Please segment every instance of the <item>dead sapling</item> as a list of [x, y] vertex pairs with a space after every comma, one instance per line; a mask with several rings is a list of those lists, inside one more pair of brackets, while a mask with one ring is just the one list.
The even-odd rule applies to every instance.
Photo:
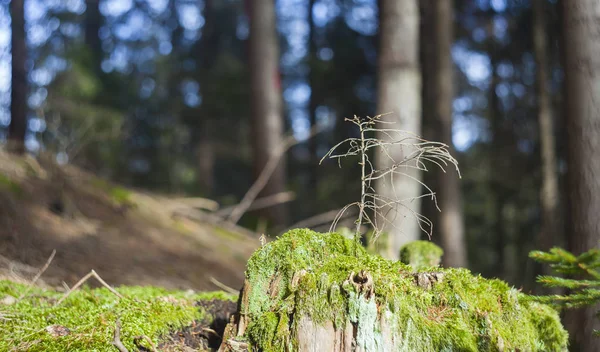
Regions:
[[[357, 126], [359, 130], [359, 137], [348, 138], [332, 147], [319, 162], [322, 163], [326, 158], [337, 159], [340, 167], [342, 158], [352, 157], [356, 156], [361, 170], [361, 191], [359, 201], [348, 204], [342, 208], [334, 219], [330, 228], [330, 232], [335, 231], [338, 222], [351, 207], [358, 207], [358, 216], [354, 235], [355, 247], [361, 246], [361, 226], [370, 225], [374, 231], [370, 241], [376, 241], [383, 231], [386, 223], [395, 226], [389, 218], [390, 213], [397, 214], [400, 208], [408, 210], [423, 231], [430, 237], [433, 229], [433, 223], [426, 217], [409, 208], [406, 203], [418, 198], [430, 197], [438, 210], [435, 192], [419, 179], [406, 173], [407, 169], [415, 169], [428, 172], [427, 163], [436, 164], [444, 173], [449, 166], [455, 168], [460, 177], [457, 160], [449, 152], [449, 147], [444, 143], [428, 141], [412, 133], [387, 127], [395, 122], [381, 120], [384, 115], [378, 115], [374, 117], [361, 118], [356, 115], [352, 118], [345, 118], [345, 120]], [[425, 188], [426, 193], [414, 198], [405, 199], [397, 195], [394, 185], [394, 177], [407, 177], [418, 183]], [[385, 182], [389, 181], [393, 192], [392, 197], [382, 195], [376, 192], [372, 181]], [[369, 156], [374, 152], [383, 153], [383, 158], [388, 158], [387, 167], [383, 169], [377, 169], [371, 161]], [[403, 148], [402, 159], [393, 156], [397, 154], [390, 151], [394, 148]], [[346, 151], [337, 151], [347, 145]]]

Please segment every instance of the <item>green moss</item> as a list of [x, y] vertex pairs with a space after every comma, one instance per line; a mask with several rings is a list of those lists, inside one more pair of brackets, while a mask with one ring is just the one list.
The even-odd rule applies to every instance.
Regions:
[[[75, 291], [57, 307], [53, 305], [63, 294], [59, 292], [34, 288], [24, 300], [10, 305], [0, 305], [0, 351], [18, 350], [37, 351], [115, 351], [112, 341], [117, 317], [122, 321], [121, 340], [130, 351], [138, 350], [134, 344], [134, 336], [145, 335], [151, 338], [157, 344], [160, 337], [172, 330], [180, 328], [206, 315], [193, 305], [197, 300], [216, 299], [230, 300], [235, 298], [222, 292], [194, 294], [151, 287], [121, 287], [116, 290], [127, 298], [120, 299], [106, 289], [83, 289]], [[0, 300], [7, 296], [18, 297], [25, 291], [26, 286], [7, 281], [0, 281]], [[45, 328], [55, 325], [64, 326], [70, 330], [69, 335], [56, 337], [51, 335]]]
[[[552, 308], [525, 300], [526, 296], [499, 280], [490, 280], [474, 275], [466, 269], [435, 269], [436, 275], [421, 270], [414, 274], [413, 268], [401, 262], [393, 262], [367, 253], [361, 247], [354, 257], [354, 242], [338, 234], [320, 234], [304, 229], [291, 231], [256, 251], [249, 261], [246, 276], [252, 288], [241, 308], [252, 320], [245, 337], [262, 351], [282, 351], [286, 345], [295, 345], [293, 338], [284, 345], [281, 336], [289, 336], [290, 327], [283, 323], [306, 314], [318, 323], [332, 320], [337, 328], [342, 328], [347, 324], [355, 322], [357, 343], [367, 351], [381, 350], [382, 334], [377, 327], [383, 315], [400, 340], [405, 351], [496, 351], [502, 349], [509, 351], [566, 351], [567, 334], [561, 325], [557, 314]], [[347, 280], [352, 272], [357, 273], [365, 269], [373, 279], [374, 295], [368, 299]], [[428, 289], [418, 285], [415, 276], [437, 275]]]
[[94, 178], [91, 182], [93, 186], [107, 193], [114, 203], [118, 205], [126, 205], [131, 206], [135, 204], [131, 199], [131, 192], [123, 187], [118, 186], [114, 186], [103, 180], [98, 178]]
[[400, 251], [400, 259], [402, 262], [411, 266], [416, 270], [437, 266], [440, 264], [443, 251], [440, 247], [429, 241], [422, 241], [420, 240], [411, 242], [403, 246]]
[[16, 182], [11, 179], [5, 175], [0, 173], [0, 190], [6, 190], [18, 196], [20, 196], [23, 194], [23, 190], [21, 186]]

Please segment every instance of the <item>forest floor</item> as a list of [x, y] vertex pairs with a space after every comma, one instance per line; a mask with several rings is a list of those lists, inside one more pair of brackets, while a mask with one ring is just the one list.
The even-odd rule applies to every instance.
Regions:
[[[56, 287], [65, 283], [70, 287], [93, 269], [110, 285], [152, 285], [173, 289], [218, 290], [221, 283], [237, 290], [242, 287], [246, 262], [252, 253], [260, 244], [258, 237], [234, 227], [219, 223], [209, 214], [165, 196], [130, 190], [114, 185], [72, 166], [60, 167], [52, 162], [39, 161], [30, 157], [15, 157], [0, 150], [0, 278], [28, 282], [56, 249], [56, 254], [40, 283]], [[90, 286], [98, 286], [94, 280], [89, 280]], [[203, 221], [204, 216], [212, 221]]]

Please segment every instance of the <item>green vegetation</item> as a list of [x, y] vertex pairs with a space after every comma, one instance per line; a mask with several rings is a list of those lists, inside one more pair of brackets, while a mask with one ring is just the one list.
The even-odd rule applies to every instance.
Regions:
[[[548, 287], [557, 288], [555, 287], [569, 289], [569, 294], [565, 295], [531, 296], [531, 299], [540, 302], [552, 304], [558, 307], [573, 308], [593, 305], [600, 302], [600, 271], [597, 270], [600, 266], [600, 250], [594, 249], [577, 256], [561, 248], [552, 248], [549, 252], [537, 251], [530, 252], [530, 257], [539, 262], [545, 263], [549, 263], [556, 273], [580, 278], [576, 279], [565, 278], [556, 276], [539, 276], [537, 281]], [[600, 335], [600, 331], [595, 331], [595, 335]]]
[[[164, 334], [189, 324], [194, 320], [204, 318], [206, 314], [193, 305], [195, 301], [213, 299], [232, 300], [236, 298], [221, 292], [191, 294], [151, 287], [121, 287], [116, 290], [127, 298], [121, 300], [105, 288], [95, 289], [86, 288], [74, 292], [57, 307], [53, 306], [63, 293], [35, 288], [29, 292], [23, 300], [10, 304], [1, 304], [8, 297], [18, 297], [25, 292], [27, 286], [8, 281], [0, 281], [0, 347], [0, 351], [67, 351], [114, 351], [113, 338], [117, 317], [122, 323], [120, 340], [131, 351], [137, 350], [134, 343], [134, 336], [147, 335], [156, 345]], [[70, 331], [64, 336], [53, 335], [50, 331], [60, 327], [66, 327]]]
[[[265, 351], [282, 351], [297, 344], [292, 333], [294, 324], [305, 314], [318, 323], [332, 321], [338, 330], [350, 322], [357, 323], [357, 343], [367, 349], [381, 342], [382, 335], [377, 323], [383, 315], [402, 341], [406, 351], [496, 351], [501, 350], [544, 351], [565, 351], [567, 343], [567, 334], [560, 322], [557, 312], [549, 306], [526, 299], [525, 295], [500, 280], [487, 280], [464, 269], [437, 269], [433, 272], [419, 271], [415, 274], [412, 267], [401, 262], [393, 262], [368, 253], [361, 247], [355, 248], [353, 241], [335, 233], [322, 234], [303, 229], [291, 231], [256, 251], [249, 261], [246, 275], [250, 289], [246, 300], [242, 301], [241, 312], [251, 319], [245, 336], [253, 345]], [[367, 298], [349, 278], [352, 273], [360, 273], [364, 269], [373, 279], [373, 297]], [[424, 286], [418, 278], [431, 276], [430, 285]]]
[[97, 188], [107, 193], [113, 202], [118, 205], [126, 205], [131, 206], [135, 204], [131, 199], [131, 192], [123, 187], [114, 186], [103, 180], [98, 178], [94, 178], [91, 183]]
[[22, 187], [17, 183], [5, 175], [0, 173], [0, 190], [4, 189], [18, 196], [22, 195], [23, 191]]
[[417, 270], [437, 266], [440, 264], [443, 251], [440, 247], [429, 241], [420, 241], [414, 241], [403, 246], [400, 251], [400, 261], [411, 266]]

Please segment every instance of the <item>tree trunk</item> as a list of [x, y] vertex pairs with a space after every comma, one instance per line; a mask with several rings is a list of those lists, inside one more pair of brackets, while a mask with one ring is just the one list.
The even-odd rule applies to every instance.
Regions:
[[[308, 80], [311, 91], [308, 104], [308, 109], [310, 124], [313, 129], [317, 125], [316, 116], [317, 101], [315, 89], [316, 88], [315, 75], [315, 67], [317, 60], [315, 33], [315, 25], [312, 11], [314, 7], [315, 0], [309, 0], [308, 5], [308, 21], [309, 25], [308, 48], [309, 65], [310, 69]], [[313, 190], [317, 191], [319, 159], [317, 153], [318, 140], [315, 136], [308, 140], [309, 154], [310, 154], [309, 177], [309, 187]], [[315, 195], [312, 199], [317, 199], [316, 193]]]
[[[557, 241], [557, 231], [559, 223], [558, 200], [559, 194], [557, 161], [551, 102], [548, 90], [548, 48], [546, 30], [544, 0], [533, 0], [533, 36], [534, 54], [536, 62], [536, 81], [539, 133], [541, 154], [542, 180], [540, 199], [542, 222], [538, 240], [538, 249], [548, 251]], [[549, 266], [544, 266], [542, 274], [550, 274]]]
[[12, 56], [11, 102], [10, 108], [11, 112], [11, 122], [8, 131], [8, 149], [13, 152], [19, 154], [23, 154], [25, 150], [25, 138], [27, 127], [27, 76], [26, 63], [27, 55], [24, 10], [24, 0], [14, 0], [10, 2], [12, 40], [12, 46], [11, 50]]
[[[254, 156], [254, 167], [255, 177], [258, 177], [270, 158], [277, 152], [278, 146], [282, 143], [284, 124], [282, 112], [282, 101], [279, 72], [279, 52], [276, 26], [275, 5], [273, 0], [248, 0], [249, 22], [249, 59], [251, 76], [252, 134], [252, 140]], [[284, 156], [276, 169], [261, 195], [266, 196], [285, 191], [286, 178]], [[268, 209], [265, 214], [272, 224], [276, 226], [282, 226], [287, 222], [286, 205], [280, 205]]]
[[[424, 60], [431, 60], [432, 71], [428, 73], [429, 79], [423, 83], [430, 86], [433, 100], [425, 103], [431, 105], [438, 132], [435, 139], [448, 145], [450, 151], [454, 153], [452, 138], [452, 105], [454, 96], [453, 81], [453, 66], [451, 54], [451, 48], [453, 40], [453, 3], [450, 1], [434, 0], [432, 5], [431, 28], [432, 53]], [[465, 267], [467, 263], [465, 243], [462, 204], [459, 177], [454, 171], [449, 173], [437, 172], [437, 183], [438, 203], [441, 210], [439, 227], [442, 247], [444, 251], [443, 261], [445, 266], [460, 267]]]
[[99, 75], [102, 73], [101, 69], [101, 65], [103, 58], [103, 54], [102, 43], [99, 34], [100, 27], [101, 27], [103, 18], [99, 8], [100, 0], [86, 0], [86, 8], [84, 26], [84, 35], [85, 43], [89, 49], [91, 55], [91, 59], [94, 66], [93, 68], [95, 73]]
[[[568, 137], [568, 183], [571, 213], [570, 248], [576, 254], [598, 247], [600, 239], [600, 159], [600, 95], [600, 44], [597, 31], [600, 8], [596, 0], [581, 0], [579, 1], [563, 1], [565, 49], [565, 92], [568, 115], [567, 129]], [[598, 311], [598, 306], [583, 309], [576, 321], [577, 329], [570, 333], [583, 352], [600, 351], [600, 339], [593, 336], [593, 329], [600, 329], [600, 323], [594, 312]]]
[[[419, 64], [419, 10], [416, 0], [382, 0], [380, 11], [380, 44], [378, 82], [378, 113], [392, 113], [384, 118], [397, 123], [390, 127], [418, 134], [421, 134], [421, 80]], [[395, 177], [392, 186], [389, 180], [377, 182], [376, 189], [380, 195], [393, 199], [414, 199], [405, 204], [408, 210], [401, 207], [398, 214], [387, 219], [392, 223], [385, 229], [389, 233], [386, 257], [397, 260], [402, 245], [420, 238], [420, 227], [410, 212], [419, 212], [421, 201], [416, 198], [420, 195], [421, 185], [413, 179], [421, 179], [420, 171], [411, 168], [405, 171], [410, 177]], [[390, 165], [390, 160], [382, 154], [376, 154], [376, 169], [387, 169]], [[404, 159], [404, 151], [400, 148], [396, 148], [389, 151], [393, 159], [400, 160]], [[379, 135], [379, 139], [387, 139], [385, 135]]]

